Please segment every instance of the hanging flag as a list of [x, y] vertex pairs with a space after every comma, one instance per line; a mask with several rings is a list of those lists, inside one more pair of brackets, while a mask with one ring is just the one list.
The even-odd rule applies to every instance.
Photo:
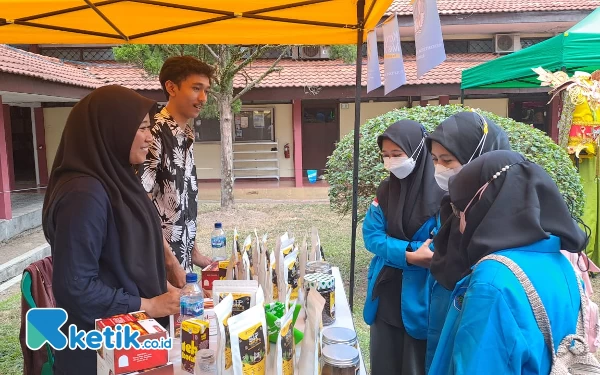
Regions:
[[441, 63], [446, 59], [440, 20], [437, 7], [436, 0], [415, 0], [413, 6], [413, 15], [415, 35], [417, 78], [419, 78], [432, 69]]
[[367, 39], [367, 93], [368, 93], [381, 86], [382, 84], [379, 66], [379, 61], [377, 43], [377, 38], [375, 30], [368, 32]]
[[384, 82], [385, 88], [385, 95], [406, 83], [406, 78], [400, 40], [400, 36], [398, 22], [396, 15], [394, 14], [385, 21], [382, 26], [384, 39], [384, 64], [385, 78]]

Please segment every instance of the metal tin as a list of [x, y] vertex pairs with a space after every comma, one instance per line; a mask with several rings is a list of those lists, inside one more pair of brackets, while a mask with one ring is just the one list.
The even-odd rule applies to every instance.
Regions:
[[324, 346], [338, 344], [342, 344], [351, 346], [358, 349], [358, 345], [357, 336], [355, 331], [351, 329], [343, 327], [330, 327], [322, 330], [322, 345]]
[[311, 261], [306, 264], [305, 273], [305, 274], [309, 274], [320, 273], [332, 275], [332, 267], [330, 263], [323, 261]]
[[352, 346], [340, 344], [334, 344], [332, 345], [324, 346], [321, 354], [320, 363], [321, 375], [355, 375], [359, 373], [360, 369], [360, 358], [358, 350]]

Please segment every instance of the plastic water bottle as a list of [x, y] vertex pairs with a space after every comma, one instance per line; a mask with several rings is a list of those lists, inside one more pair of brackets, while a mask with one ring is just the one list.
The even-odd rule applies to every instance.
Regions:
[[213, 261], [221, 261], [227, 259], [226, 248], [226, 238], [225, 233], [220, 222], [214, 223], [214, 229], [211, 235], [212, 257]]
[[180, 309], [181, 321], [192, 318], [198, 318], [202, 319], [204, 315], [204, 294], [198, 282], [198, 275], [195, 273], [188, 273], [186, 276], [186, 285], [180, 290]]

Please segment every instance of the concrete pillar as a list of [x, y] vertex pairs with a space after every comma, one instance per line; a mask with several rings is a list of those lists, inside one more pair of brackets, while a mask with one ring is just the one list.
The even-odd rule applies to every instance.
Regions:
[[294, 165], [294, 169], [295, 187], [303, 187], [303, 180], [302, 157], [302, 101], [299, 99], [292, 101], [293, 129], [293, 145]]
[[450, 104], [450, 97], [447, 95], [442, 95], [440, 96], [439, 97], [439, 105], [446, 105]]
[[6, 104], [3, 105], [4, 112], [3, 119], [4, 117], [5, 139], [7, 151], [7, 155], [9, 172], [9, 185], [11, 191], [15, 189], [14, 161], [13, 158], [12, 133], [11, 121], [10, 110], [10, 106]]
[[44, 121], [43, 108], [38, 107], [36, 108], [32, 108], [32, 121], [34, 128], [34, 142], [36, 161], [36, 169], [38, 186], [47, 186], [49, 178], [47, 163], [45, 135], [45, 126]]
[[[7, 125], [5, 119], [6, 117], [10, 118], [10, 112], [5, 110], [5, 108], [2, 104], [2, 99], [0, 95], [0, 219], [4, 219], [8, 220], [12, 219], [12, 211], [10, 195], [10, 184], [7, 146], [5, 129]], [[8, 122], [8, 126], [10, 126], [10, 122]]]

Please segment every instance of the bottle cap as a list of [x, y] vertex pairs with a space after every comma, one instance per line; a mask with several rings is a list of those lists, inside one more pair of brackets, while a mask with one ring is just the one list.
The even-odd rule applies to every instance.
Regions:
[[222, 223], [218, 222], [214, 224], [214, 228], [217, 229], [221, 229], [222, 227]]
[[197, 283], [198, 279], [198, 275], [195, 273], [187, 273], [186, 276], [186, 283]]

